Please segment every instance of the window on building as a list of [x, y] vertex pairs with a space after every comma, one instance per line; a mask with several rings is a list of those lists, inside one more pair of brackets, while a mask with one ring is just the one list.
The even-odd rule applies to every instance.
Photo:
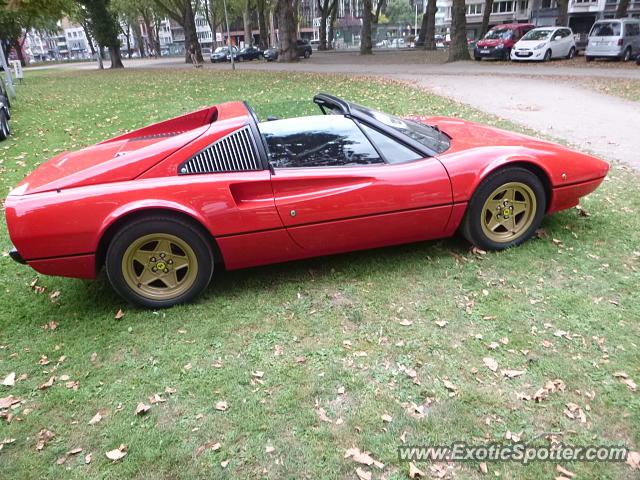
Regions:
[[529, 6], [529, 0], [520, 0], [518, 6], [519, 4], [519, 11], [521, 12], [525, 12], [528, 10]]
[[494, 2], [493, 6], [492, 7], [492, 13], [504, 13], [513, 12], [514, 10], [514, 2], [510, 0], [511, 1], [504, 1]]
[[541, 7], [543, 9], [557, 8], [557, 0], [542, 0]]
[[477, 3], [475, 4], [470, 4], [466, 5], [466, 15], [480, 15], [482, 14], [482, 10], [483, 4]]

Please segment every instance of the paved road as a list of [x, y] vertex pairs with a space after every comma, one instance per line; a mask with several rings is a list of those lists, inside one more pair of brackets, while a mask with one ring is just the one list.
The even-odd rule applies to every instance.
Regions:
[[[640, 81], [640, 68], [634, 64], [614, 64], [595, 62], [587, 65], [583, 59], [555, 62], [543, 65], [509, 64], [494, 62], [458, 62], [450, 64], [421, 64], [421, 52], [384, 52], [368, 57], [361, 57], [352, 53], [315, 53], [311, 60], [292, 64], [256, 62], [238, 64], [238, 69], [257, 69], [371, 75], [406, 81], [419, 87], [461, 102], [571, 143], [585, 150], [589, 150], [606, 159], [620, 161], [640, 170], [640, 103], [596, 92], [585, 87], [589, 78], [620, 78]], [[132, 68], [182, 68], [186, 65], [178, 58], [163, 58], [156, 60], [127, 60], [126, 66]], [[93, 69], [95, 64], [62, 64], [55, 68], [72, 68]], [[229, 64], [207, 65], [206, 68], [229, 69]]]

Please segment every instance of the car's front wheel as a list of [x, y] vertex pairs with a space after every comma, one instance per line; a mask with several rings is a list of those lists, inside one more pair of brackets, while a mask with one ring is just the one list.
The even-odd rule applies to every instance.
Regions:
[[571, 47], [566, 58], [569, 59], [573, 59], [575, 57], [576, 51], [575, 47]]
[[201, 229], [187, 221], [173, 217], [156, 215], [135, 220], [127, 224], [115, 234], [108, 248], [105, 263], [108, 277], [114, 289], [125, 299], [149, 308], [165, 308], [192, 300], [206, 288], [212, 276], [214, 267], [214, 259], [209, 240]]
[[304, 53], [304, 58], [306, 59], [310, 58], [311, 54], [312, 53], [307, 50], [305, 50]]
[[10, 134], [10, 129], [8, 117], [4, 109], [5, 108], [0, 108], [0, 141], [6, 139]]
[[543, 60], [545, 62], [551, 61], [552, 57], [552, 52], [551, 50], [547, 50], [545, 53]]
[[500, 250], [521, 244], [532, 236], [541, 223], [546, 207], [546, 195], [541, 180], [529, 170], [519, 167], [512, 167], [496, 171], [483, 180], [473, 195], [461, 226], [461, 232], [469, 242], [485, 250]]

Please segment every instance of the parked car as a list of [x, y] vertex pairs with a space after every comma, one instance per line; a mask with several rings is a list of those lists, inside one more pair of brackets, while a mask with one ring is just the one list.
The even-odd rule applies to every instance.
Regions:
[[496, 25], [489, 30], [482, 39], [477, 42], [474, 49], [474, 59], [479, 61], [483, 58], [490, 58], [504, 60], [509, 60], [511, 51], [514, 45], [522, 36], [535, 27], [533, 24], [505, 24], [503, 25]]
[[0, 101], [3, 105], [3, 109], [5, 112], [7, 119], [11, 119], [11, 114], [10, 110], [11, 104], [8, 92], [3, 80], [0, 76]]
[[600, 20], [594, 23], [590, 31], [587, 45], [585, 51], [586, 61], [591, 61], [595, 58], [602, 57], [617, 58], [625, 62], [640, 54], [640, 20], [628, 18], [624, 19], [618, 19]]
[[[309, 58], [312, 54], [312, 50], [311, 46], [307, 41], [298, 39], [297, 42], [297, 56], [300, 57]], [[268, 61], [272, 61], [277, 60], [279, 54], [279, 50], [277, 46], [272, 46], [272, 47], [264, 51], [264, 58]]]
[[8, 110], [8, 106], [5, 104], [3, 99], [0, 99], [0, 141], [5, 140], [10, 134], [9, 119]]
[[511, 52], [511, 60], [516, 61], [526, 60], [531, 61], [549, 61], [553, 58], [573, 58], [576, 52], [576, 48], [572, 30], [566, 27], [539, 27], [529, 31], [516, 43]]
[[588, 33], [574, 33], [574, 40], [576, 47], [576, 52], [581, 52], [585, 50], [588, 43]]
[[[212, 63], [225, 62], [229, 53], [229, 47], [227, 46], [216, 47], [210, 58]], [[232, 46], [232, 51], [236, 52], [238, 51], [237, 47]]]
[[320, 44], [320, 40], [311, 40], [310, 39], [309, 44], [312, 48], [313, 49], [317, 50], [318, 49]]
[[324, 93], [313, 98], [323, 114], [260, 122], [249, 104], [237, 101], [220, 104], [136, 130], [75, 152], [64, 152], [41, 165], [9, 193], [4, 205], [9, 234], [14, 246], [9, 256], [43, 274], [93, 279], [103, 265], [114, 289], [127, 300], [152, 308], [167, 307], [192, 300], [205, 289], [220, 265], [232, 269], [452, 236], [458, 229], [473, 244], [485, 250], [502, 250], [523, 243], [539, 228], [543, 215], [576, 206], [580, 198], [596, 189], [610, 169], [606, 162], [563, 146], [464, 120], [427, 116], [399, 118]]
[[[233, 53], [235, 61], [241, 62], [245, 61], [249, 61], [257, 59], [263, 59], [264, 57], [263, 51], [253, 46], [249, 46], [244, 48], [239, 51]], [[227, 55], [227, 60], [230, 61], [231, 59], [231, 55], [229, 52]]]

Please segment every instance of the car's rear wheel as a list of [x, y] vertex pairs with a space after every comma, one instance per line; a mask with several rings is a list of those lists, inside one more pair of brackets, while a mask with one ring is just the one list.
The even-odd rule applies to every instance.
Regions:
[[547, 62], [551, 60], [552, 58], [552, 52], [551, 50], [547, 50], [545, 53], [543, 60], [545, 62]]
[[591, 62], [595, 59], [594, 58], [593, 56], [585, 56], [586, 62]]
[[571, 47], [568, 54], [566, 58], [569, 59], [573, 59], [575, 55], [576, 51], [575, 47]]
[[306, 59], [310, 58], [311, 54], [308, 50], [305, 50], [304, 54], [304, 58]]
[[213, 253], [205, 233], [199, 228], [184, 220], [165, 216], [151, 216], [130, 222], [115, 234], [108, 248], [105, 263], [108, 277], [115, 291], [129, 301], [151, 308], [164, 308], [190, 301], [202, 292], [208, 285], [212, 276], [214, 265]]
[[631, 59], [632, 55], [632, 51], [630, 47], [626, 49], [625, 50], [621, 58], [623, 62], [627, 62]]
[[10, 134], [10, 128], [8, 118], [6, 113], [4, 109], [0, 107], [0, 141], [6, 139]]
[[486, 250], [500, 250], [521, 244], [531, 237], [540, 224], [546, 208], [546, 197], [544, 187], [540, 179], [529, 170], [517, 166], [497, 171], [489, 175], [479, 186], [474, 193], [468, 207], [460, 231], [470, 243]]

